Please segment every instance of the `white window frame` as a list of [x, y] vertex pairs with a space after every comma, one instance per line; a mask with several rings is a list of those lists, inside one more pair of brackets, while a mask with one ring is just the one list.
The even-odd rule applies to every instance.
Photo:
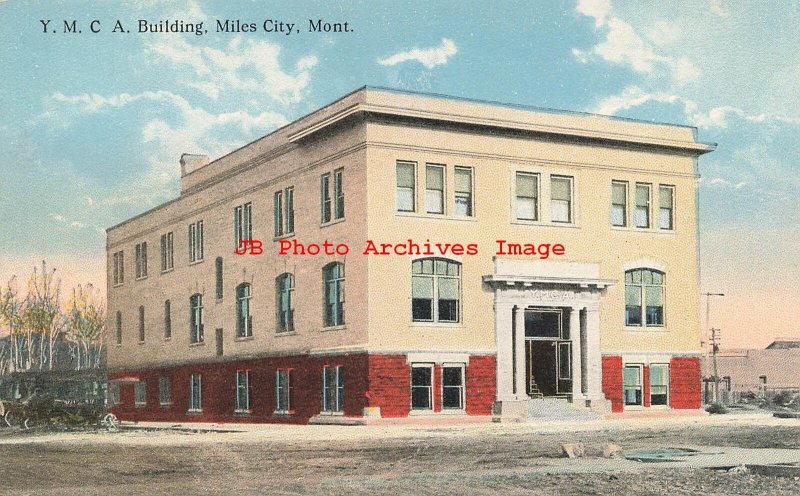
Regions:
[[[648, 368], [649, 402], [650, 407], [661, 408], [668, 408], [670, 404], [670, 392], [669, 394], [670, 386], [670, 367], [668, 363], [651, 363]], [[664, 394], [666, 398], [664, 405], [654, 405], [653, 400], [654, 392], [653, 394], [652, 371], [655, 368], [660, 368], [665, 370], [664, 376], [666, 380], [664, 385], [665, 389]]]
[[[475, 189], [474, 184], [475, 180], [474, 175], [474, 168], [469, 166], [454, 166], [454, 184], [453, 207], [453, 215], [458, 217], [469, 218], [475, 217], [474, 200], [474, 193]], [[465, 173], [469, 175], [469, 191], [458, 190], [458, 177], [459, 173]], [[458, 198], [466, 198], [467, 202], [466, 203], [467, 213], [458, 213]]]
[[[611, 207], [610, 222], [613, 228], [624, 228], [628, 227], [628, 210], [629, 184], [627, 181], [617, 180], [612, 180], [611, 197]], [[623, 189], [624, 196], [622, 204], [614, 202], [614, 190], [615, 186], [621, 186]], [[618, 224], [614, 222], [614, 207], [622, 207], [622, 223]]]
[[147, 242], [142, 242], [135, 245], [135, 260], [136, 280], [139, 280], [147, 278]]
[[[252, 285], [246, 282], [239, 284], [236, 288], [236, 338], [248, 338], [253, 336], [252, 321]], [[244, 307], [247, 312], [242, 312]], [[246, 288], [246, 294], [244, 291]]]
[[114, 253], [112, 257], [113, 259], [113, 285], [118, 286], [124, 284], [124, 252], [121, 250]]
[[[425, 213], [429, 215], [439, 216], [443, 216], [447, 214], [446, 209], [447, 187], [447, 172], [446, 165], [435, 163], [425, 163], [425, 177], [426, 181], [425, 188]], [[441, 190], [429, 187], [429, 179], [432, 177], [430, 172], [435, 170], [439, 171], [441, 178]], [[438, 200], [437, 210], [431, 210], [429, 202], [429, 194], [438, 192], [440, 196]]]
[[[294, 332], [294, 291], [295, 279], [293, 274], [288, 272], [279, 275], [276, 279], [276, 305], [277, 333]], [[284, 288], [284, 281], [288, 281], [288, 285]], [[284, 310], [284, 301], [286, 301], [287, 306]]]
[[247, 202], [234, 208], [234, 234], [235, 242], [234, 246], [237, 251], [242, 249], [242, 242], [245, 240], [253, 240], [252, 225], [252, 202]]
[[[575, 223], [575, 180], [573, 176], [550, 174], [550, 219], [552, 223], [569, 225]], [[556, 199], [554, 196], [554, 188], [553, 186], [556, 181], [566, 181], [568, 184], [568, 199]], [[556, 202], [563, 202], [567, 201], [567, 220], [555, 220], [554, 209]]]
[[[633, 203], [634, 207], [633, 212], [633, 224], [634, 228], [643, 230], [646, 229], [650, 229], [652, 225], [652, 214], [651, 210], [652, 200], [652, 184], [637, 182], [634, 187]], [[639, 205], [638, 200], [638, 190], [641, 188], [647, 188], [647, 194], [646, 205]], [[646, 214], [646, 224], [641, 226], [637, 219], [637, 212], [643, 209]]]
[[343, 186], [343, 168], [340, 168], [333, 171], [333, 221], [342, 220], [345, 216], [345, 204]]
[[[458, 324], [462, 321], [462, 278], [463, 268], [460, 262], [445, 258], [439, 257], [425, 257], [412, 260], [411, 267], [411, 276], [412, 280], [411, 295], [411, 321], [415, 323]], [[416, 319], [414, 315], [414, 278], [423, 278], [432, 280], [432, 319]], [[457, 281], [458, 289], [458, 298], [456, 308], [456, 320], [440, 320], [439, 315], [439, 292], [441, 279], [449, 279]], [[437, 273], [437, 263], [439, 261], [455, 265], [458, 269], [458, 276]], [[414, 265], [420, 263], [420, 270], [424, 270], [425, 262], [429, 260], [432, 264], [433, 274], [427, 274], [423, 272], [418, 273], [414, 273]]]
[[190, 374], [189, 403], [188, 411], [194, 413], [202, 412], [202, 374]]
[[[324, 299], [323, 312], [323, 323], [324, 327], [333, 327], [342, 326], [346, 324], [345, 307], [345, 263], [333, 262], [323, 267], [323, 295]], [[328, 279], [328, 272], [332, 270], [336, 266], [340, 267], [338, 276], [335, 276]], [[331, 287], [335, 288], [336, 296], [334, 304], [329, 303], [330, 299], [329, 292]], [[328, 318], [328, 307], [330, 304], [333, 308], [331, 321]], [[337, 310], [341, 307], [341, 320], [338, 315], [339, 313]]]
[[291, 392], [292, 388], [291, 381], [292, 369], [277, 369], [275, 376], [275, 414], [288, 414], [292, 413], [291, 406]]
[[[344, 406], [344, 390], [342, 366], [323, 366], [322, 371], [322, 412], [330, 414], [342, 414]], [[335, 370], [335, 385], [332, 387], [328, 385], [327, 372], [329, 370]], [[328, 399], [329, 390], [333, 390], [335, 395], [334, 402], [333, 400], [334, 408], [332, 409], [328, 409]]]
[[[541, 174], [537, 172], [524, 171], [518, 170], [514, 172], [513, 197], [513, 216], [514, 220], [524, 222], [539, 222], [541, 219], [540, 205], [541, 191]], [[518, 193], [518, 182], [520, 177], [532, 177], [535, 181], [535, 190], [534, 192], [536, 196], [532, 197], [528, 196], [520, 196]], [[518, 206], [520, 199], [526, 200], [533, 199], [534, 214], [534, 218], [520, 217]]]
[[160, 245], [161, 247], [161, 272], [167, 272], [174, 269], [174, 236], [172, 231], [161, 235]]
[[[195, 344], [204, 343], [203, 314], [203, 298], [201, 293], [195, 293], [190, 298], [190, 343]], [[193, 300], [198, 303], [194, 304]]]
[[235, 404], [234, 413], [242, 414], [245, 413], [250, 413], [252, 409], [251, 399], [252, 400], [250, 377], [250, 369], [241, 369], [236, 371], [235, 376]]
[[[624, 271], [624, 290], [623, 294], [625, 311], [624, 320], [624, 324], [626, 328], [664, 328], [666, 325], [666, 293], [667, 277], [665, 272], [655, 269], [647, 267], [638, 267]], [[647, 323], [647, 287], [659, 287], [661, 290], [661, 323], [651, 324]], [[640, 324], [632, 324], [628, 322], [627, 313], [627, 295], [629, 287], [634, 288], [638, 288], [640, 306], [639, 314]], [[661, 275], [661, 284], [649, 283], [644, 282], [645, 271]], [[627, 282], [627, 274], [630, 273], [632, 277], [637, 272], [641, 272], [640, 277], [642, 282]]]
[[[441, 392], [442, 410], [455, 411], [464, 411], [466, 407], [466, 385], [465, 364], [461, 363], [442, 363], [441, 368]], [[444, 382], [445, 380], [445, 368], [458, 368], [460, 373], [461, 386], [445, 386]], [[460, 406], [456, 407], [449, 407], [445, 406], [445, 389], [446, 387], [459, 390], [459, 398]]]
[[[434, 398], [433, 391], [435, 376], [435, 365], [432, 363], [412, 363], [410, 369], [411, 376], [410, 379], [410, 389], [409, 394], [411, 409], [412, 412], [430, 412], [434, 411]], [[414, 385], [414, 369], [428, 369], [430, 372], [430, 384], [426, 385]], [[428, 407], [414, 407], [414, 395], [415, 389], [427, 389], [428, 403]]]
[[[623, 365], [623, 379], [622, 383], [623, 393], [623, 408], [642, 408], [644, 405], [644, 387], [643, 364], [635, 363], [627, 363]], [[625, 383], [625, 369], [638, 369], [638, 384], [635, 384], [630, 387]], [[639, 393], [639, 403], [628, 403], [626, 393], [628, 389], [635, 389], [638, 387]]]
[[326, 173], [320, 176], [320, 209], [321, 207], [320, 216], [321, 214], [320, 220], [322, 225], [330, 223], [333, 219], [333, 202], [331, 192], [331, 173]]
[[203, 226], [203, 220], [199, 220], [194, 223], [189, 224], [189, 234], [188, 238], [189, 252], [189, 263], [198, 263], [203, 261], [203, 248], [204, 243]]
[[[658, 213], [659, 211], [658, 225], [660, 231], [675, 231], [675, 186], [671, 185], [659, 184], [659, 206]], [[662, 198], [664, 195], [664, 190], [670, 191], [670, 203], [669, 207], [663, 206]], [[662, 227], [662, 214], [666, 211], [668, 211], [669, 219], [669, 227]]]
[[[417, 197], [416, 193], [417, 187], [417, 179], [416, 175], [417, 171], [417, 163], [409, 161], [397, 161], [395, 165], [395, 191], [396, 195], [395, 208], [396, 212], [401, 213], [413, 213], [417, 211]], [[399, 178], [398, 169], [401, 167], [410, 167], [412, 174], [412, 183], [411, 187], [399, 185]], [[401, 189], [405, 191], [410, 189], [411, 195], [411, 209], [409, 210], [399, 208], [400, 194]]]

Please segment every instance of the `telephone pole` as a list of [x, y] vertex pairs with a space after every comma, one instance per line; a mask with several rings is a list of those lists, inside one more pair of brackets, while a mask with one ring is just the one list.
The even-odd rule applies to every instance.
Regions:
[[709, 326], [710, 316], [709, 318], [710, 310], [710, 300], [712, 296], [717, 296], [721, 297], [725, 296], [724, 293], [712, 293], [708, 292], [703, 294], [706, 298], [705, 329], [710, 330], [711, 335], [710, 339], [711, 343], [713, 370], [714, 391], [713, 396], [714, 403], [719, 403], [719, 383], [716, 357], [718, 349], [718, 335], [719, 329], [710, 328]]

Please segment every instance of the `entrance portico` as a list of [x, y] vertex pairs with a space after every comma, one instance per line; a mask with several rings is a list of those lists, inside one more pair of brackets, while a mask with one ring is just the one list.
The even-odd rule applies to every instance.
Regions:
[[[497, 355], [497, 382], [496, 413], [505, 418], [527, 417], [527, 406], [531, 398], [554, 395], [571, 399], [573, 406], [598, 411], [607, 411], [608, 404], [602, 391], [602, 377], [600, 343], [600, 300], [606, 288], [613, 284], [612, 280], [600, 279], [597, 264], [532, 261], [494, 258], [494, 274], [484, 277], [484, 282], [494, 290], [495, 323]], [[555, 383], [546, 386], [544, 391], [532, 388], [536, 375], [547, 382], [552, 378], [547, 369], [552, 366]], [[554, 355], [549, 354], [547, 346], [555, 346]]]

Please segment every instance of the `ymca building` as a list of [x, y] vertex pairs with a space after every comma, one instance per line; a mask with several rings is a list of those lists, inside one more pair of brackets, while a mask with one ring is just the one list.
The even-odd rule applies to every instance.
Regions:
[[[697, 218], [698, 157], [714, 148], [697, 140], [695, 128], [365, 87], [212, 162], [200, 155], [181, 156], [181, 196], [107, 230], [109, 402], [122, 420], [325, 423], [359, 423], [409, 417], [522, 420], [543, 415], [598, 414], [637, 410], [700, 408], [701, 393]], [[367, 251], [370, 241], [380, 254]]]

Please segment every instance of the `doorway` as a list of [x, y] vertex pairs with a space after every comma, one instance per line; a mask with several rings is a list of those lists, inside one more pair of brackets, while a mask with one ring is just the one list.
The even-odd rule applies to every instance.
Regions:
[[572, 382], [572, 351], [568, 333], [569, 324], [564, 322], [569, 319], [569, 313], [560, 308], [534, 308], [525, 310], [525, 332], [526, 386], [528, 395], [532, 397], [551, 397], [566, 396], [571, 394]]

